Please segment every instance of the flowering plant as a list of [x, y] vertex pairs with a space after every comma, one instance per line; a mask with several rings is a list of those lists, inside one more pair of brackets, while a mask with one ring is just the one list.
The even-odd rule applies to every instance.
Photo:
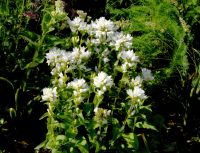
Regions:
[[48, 117], [48, 131], [46, 140], [42, 145], [54, 152], [81, 152], [85, 153], [92, 152], [112, 151], [117, 152], [128, 152], [139, 149], [138, 133], [134, 132], [136, 128], [140, 128], [156, 130], [153, 126], [147, 123], [145, 112], [151, 110], [150, 106], [145, 106], [144, 102], [147, 97], [143, 88], [143, 84], [147, 81], [154, 80], [151, 71], [145, 68], [141, 70], [136, 69], [139, 62], [139, 58], [136, 53], [132, 50], [132, 42], [133, 38], [130, 34], [126, 34], [120, 31], [118, 26], [113, 22], [102, 17], [93, 21], [83, 12], [79, 11], [79, 16], [71, 20], [69, 18], [67, 22], [71, 31], [71, 46], [65, 50], [55, 47], [50, 50], [46, 55], [47, 64], [51, 67], [52, 80], [50, 87], [43, 89], [42, 101], [46, 102], [48, 106], [47, 113], [43, 116]]

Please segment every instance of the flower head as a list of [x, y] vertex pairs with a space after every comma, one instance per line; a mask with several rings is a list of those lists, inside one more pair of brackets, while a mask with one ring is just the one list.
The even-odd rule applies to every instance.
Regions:
[[101, 71], [95, 78], [94, 76], [94, 86], [98, 88], [105, 87], [103, 86], [110, 87], [113, 85], [113, 81], [110, 75], [109, 77], [105, 72]]
[[144, 90], [139, 87], [140, 86], [136, 86], [135, 85], [134, 90], [130, 89], [127, 90], [127, 94], [128, 94], [130, 98], [135, 99], [133, 98], [138, 98], [142, 100], [142, 99], [146, 99], [147, 97], [145, 94]]
[[133, 37], [129, 34], [125, 35], [125, 34], [121, 32], [117, 32], [109, 39], [111, 39], [111, 43], [109, 44], [114, 47], [115, 47], [116, 50], [123, 50], [130, 49], [132, 46], [132, 41]]
[[76, 17], [72, 20], [70, 20], [69, 18], [68, 23], [70, 27], [71, 31], [75, 33], [79, 31], [88, 31], [88, 26], [86, 22], [85, 23], [83, 19], [79, 17]]
[[79, 91], [81, 93], [85, 92], [89, 89], [87, 83], [86, 85], [86, 81], [83, 79], [74, 79], [74, 80], [68, 83], [67, 86], [68, 87], [70, 87], [77, 91]]
[[110, 75], [109, 77], [105, 72], [101, 71], [97, 76], [93, 78], [94, 84], [95, 87], [99, 89], [98, 93], [104, 94], [103, 93], [108, 89], [106, 88], [111, 88], [113, 84], [113, 81]]
[[52, 102], [56, 100], [58, 96], [57, 95], [57, 87], [53, 87], [55, 88], [44, 88], [43, 91], [42, 100], [44, 101], [48, 101]]
[[108, 121], [107, 120], [111, 113], [111, 110], [109, 110], [101, 108], [96, 107], [94, 110], [95, 115], [94, 118], [98, 123], [107, 124]]
[[109, 20], [106, 20], [105, 17], [102, 17], [96, 20], [96, 21], [91, 23], [91, 27], [92, 31], [91, 34], [94, 34], [96, 38], [99, 38], [108, 36], [108, 37], [114, 34], [114, 31], [118, 30], [117, 29], [117, 28], [113, 22]]
[[90, 57], [91, 53], [88, 51], [87, 51], [85, 47], [78, 47], [80, 48], [75, 47], [71, 53], [71, 60], [70, 58], [72, 64], [73, 63], [79, 64], [83, 61], [81, 60], [88, 59]]
[[135, 77], [137, 78], [131, 80], [131, 84], [133, 84], [133, 86], [139, 86], [139, 88], [142, 84], [143, 80], [140, 76]]
[[151, 70], [144, 68], [142, 70], [142, 74], [143, 80], [147, 81], [152, 80], [154, 79], [153, 74], [152, 76]]
[[84, 99], [83, 94], [87, 92], [89, 88], [84, 79], [74, 79], [74, 80], [68, 83], [67, 86], [68, 88], [72, 88], [73, 89], [74, 101], [76, 105], [79, 105]]
[[52, 11], [51, 15], [52, 13], [52, 16], [62, 16], [66, 15], [65, 11], [64, 10], [64, 4], [62, 0], [59, 0], [55, 1], [55, 11]]

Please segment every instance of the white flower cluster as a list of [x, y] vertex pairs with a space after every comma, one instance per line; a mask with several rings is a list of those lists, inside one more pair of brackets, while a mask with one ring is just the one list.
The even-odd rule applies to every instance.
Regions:
[[80, 31], [81, 32], [87, 32], [89, 28], [87, 24], [84, 20], [84, 19], [80, 17], [76, 17], [72, 20], [68, 19], [68, 23], [72, 32], [76, 33]]
[[127, 92], [127, 93], [131, 99], [138, 99], [143, 100], [147, 98], [146, 94], [145, 96], [145, 91], [140, 87], [139, 86], [135, 86], [133, 90], [132, 89], [128, 89]]
[[115, 30], [116, 31], [118, 29], [112, 21], [104, 19], [106, 18], [104, 17], [102, 17], [100, 18], [95, 21], [91, 23], [90, 27], [92, 30], [91, 29], [90, 34], [95, 36], [96, 38], [103, 39], [101, 38], [105, 39], [113, 36]]
[[145, 68], [143, 68], [142, 71], [142, 76], [138, 76], [131, 80], [131, 84], [130, 87], [134, 89], [129, 89], [126, 91], [128, 95], [131, 99], [138, 100], [139, 100], [139, 102], [142, 100], [144, 100], [148, 97], [145, 95], [145, 91], [142, 89], [142, 85], [143, 81], [149, 81], [154, 79], [154, 78], [151, 73], [151, 71]]
[[[118, 73], [118, 71], [124, 73], [121, 80], [127, 81], [126, 85], [128, 86], [126, 92], [128, 96], [131, 100], [132, 104], [139, 102], [141, 104], [147, 97], [144, 90], [142, 89], [142, 85], [143, 81], [153, 80], [154, 78], [151, 73], [151, 71], [145, 68], [142, 69], [142, 75], [137, 76], [130, 81], [129, 74], [130, 70], [134, 70], [139, 62], [139, 58], [136, 54], [132, 49], [132, 43], [133, 39], [131, 35], [123, 33], [118, 31], [119, 27], [115, 25], [115, 23], [110, 20], [106, 20], [104, 16], [88, 23], [87, 22], [87, 15], [83, 12], [79, 12], [79, 17], [75, 17], [73, 20], [69, 19], [67, 21], [72, 32], [73, 38], [72, 36], [71, 40], [73, 47], [71, 51], [67, 51], [56, 48], [51, 49], [46, 55], [47, 63], [52, 69], [51, 74], [54, 76], [53, 85], [59, 87], [64, 87], [71, 90], [65, 90], [71, 92], [72, 97], [70, 97], [74, 102], [76, 106], [80, 105], [90, 92], [88, 92], [89, 88], [84, 77], [91, 78], [90, 83], [94, 90], [95, 96], [93, 102], [96, 108], [94, 110], [96, 120], [106, 122], [108, 117], [112, 111], [101, 108], [97, 108], [104, 98], [103, 94], [110, 89], [111, 89], [114, 84], [112, 77], [105, 72], [112, 71], [109, 67], [114, 68], [113, 74], [115, 72], [113, 79]], [[53, 88], [47, 88], [43, 89], [43, 94], [42, 99], [45, 101], [55, 101], [57, 97], [57, 87]], [[68, 74], [71, 74], [73, 81], [66, 83], [71, 79], [67, 77]], [[60, 1], [56, 1], [56, 8], [61, 5]], [[95, 69], [98, 73], [93, 76], [93, 72], [90, 71]], [[56, 9], [57, 12], [62, 12], [62, 6], [60, 9]], [[74, 79], [73, 77], [77, 77], [77, 73], [80, 79]], [[92, 65], [94, 61], [94, 63], [98, 65]], [[91, 57], [91, 62], [88, 62], [90, 59]], [[106, 66], [102, 66], [103, 63]], [[130, 83], [129, 87], [128, 85], [129, 81]], [[89, 71], [84, 71], [88, 69]]]
[[75, 47], [71, 53], [71, 64], [78, 64], [76, 65], [82, 64], [80, 63], [84, 60], [86, 60], [90, 57], [91, 53], [88, 51], [87, 51], [85, 47], [78, 47], [80, 48]]
[[63, 1], [62, 0], [58, 0], [56, 1], [55, 2], [55, 11], [52, 11], [51, 15], [52, 13], [52, 16], [60, 16], [65, 15], [64, 6]]
[[131, 84], [134, 86], [138, 86], [141, 87], [143, 80], [140, 76], [136, 76], [138, 77], [134, 77], [136, 78], [131, 80]]
[[[100, 18], [90, 22], [89, 25], [86, 21], [85, 23], [86, 17], [84, 13], [84, 17], [78, 16], [80, 17], [77, 17], [72, 20], [69, 19], [68, 21], [71, 31], [75, 33], [82, 33], [83, 35], [87, 33], [89, 37], [87, 38], [86, 45], [90, 48], [89, 46], [93, 46], [95, 49], [95, 54], [99, 55], [99, 53], [102, 58], [104, 63], [108, 63], [110, 61], [109, 56], [111, 54], [111, 50], [115, 50], [116, 51], [118, 55], [117, 55], [122, 61], [122, 65], [120, 66], [123, 73], [128, 71], [127, 70], [131, 68], [132, 68], [136, 65], [139, 60], [138, 56], [136, 56], [132, 49], [131, 51], [133, 38], [130, 34], [126, 34], [118, 31], [119, 27], [113, 22], [110, 20], [105, 19], [105, 17], [100, 17]], [[108, 47], [107, 49], [101, 50], [100, 47], [102, 45], [107, 45]], [[78, 39], [74, 37], [73, 39], [73, 43], [76, 44]]]
[[51, 74], [55, 76], [56, 79], [55, 79], [53, 83], [56, 84], [64, 85], [67, 80], [66, 73], [76, 68], [77, 64], [78, 65], [83, 68], [85, 66], [80, 66], [84, 60], [86, 60], [90, 57], [91, 53], [88, 51], [87, 51], [85, 47], [78, 47], [80, 48], [75, 47], [70, 53], [70, 51], [66, 52], [65, 50], [61, 50], [58, 48], [54, 48], [49, 51], [46, 55], [46, 57], [48, 65], [50, 65], [52, 69]]
[[115, 47], [116, 50], [124, 50], [131, 49], [132, 45], [132, 43], [133, 37], [129, 34], [126, 35], [122, 32], [115, 32], [113, 36], [112, 37], [110, 44], [111, 46]]
[[96, 121], [101, 124], [102, 123], [103, 124], [107, 124], [108, 120], [107, 122], [107, 119], [110, 115], [111, 114], [111, 110], [109, 110], [101, 108], [96, 107], [94, 110], [95, 116], [94, 117], [95, 121]]
[[58, 97], [57, 92], [57, 87], [53, 87], [55, 88], [44, 88], [43, 91], [42, 100], [45, 101], [54, 102], [57, 98]]
[[89, 38], [88, 43], [91, 43], [95, 45], [105, 44], [106, 43], [112, 47], [116, 50], [126, 50], [131, 48], [132, 46], [132, 41], [133, 39], [131, 35], [129, 34], [127, 34], [127, 35], [122, 32], [119, 32], [117, 31], [119, 28], [115, 23], [110, 20], [105, 19], [105, 17], [100, 17], [100, 18], [93, 21], [92, 20], [90, 24], [87, 24], [84, 20], [86, 19], [79, 16], [71, 20], [69, 18], [68, 23], [72, 32], [77, 33], [77, 32], [84, 33], [88, 33], [92, 39], [90, 39]]
[[134, 67], [132, 66], [136, 66], [136, 65], [139, 60], [138, 56], [136, 56], [134, 52], [132, 51], [134, 50], [123, 51], [125, 50], [121, 51], [118, 55], [118, 58], [122, 59], [122, 65], [121, 67], [123, 72], [127, 72], [128, 69]]
[[87, 92], [89, 88], [84, 79], [74, 79], [74, 80], [68, 83], [67, 86], [68, 88], [72, 88], [73, 89], [74, 101], [76, 105], [78, 105], [83, 101], [84, 97], [82, 95]]
[[93, 78], [94, 84], [94, 86], [98, 89], [97, 92], [99, 96], [100, 96], [106, 92], [108, 88], [111, 88], [113, 84], [113, 81], [110, 75], [109, 77], [105, 72], [101, 71], [97, 76]]

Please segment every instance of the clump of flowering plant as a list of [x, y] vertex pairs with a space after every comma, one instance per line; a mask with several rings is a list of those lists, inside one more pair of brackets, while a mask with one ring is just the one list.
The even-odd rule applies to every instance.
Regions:
[[[48, 106], [48, 112], [45, 114], [48, 118], [48, 132], [44, 146], [54, 152], [81, 152], [85, 153], [106, 151], [123, 152], [137, 151], [139, 147], [138, 139], [138, 135], [135, 131], [136, 128], [144, 128], [156, 130], [152, 125], [148, 124], [143, 110], [151, 111], [150, 107], [144, 105], [144, 101], [148, 98], [143, 88], [143, 82], [153, 80], [152, 72], [145, 68], [140, 70], [136, 69], [139, 62], [139, 58], [132, 48], [132, 43], [133, 39], [131, 35], [123, 33], [115, 23], [102, 17], [98, 19], [87, 22], [88, 18], [84, 13], [80, 11], [80, 15], [72, 20], [67, 20], [71, 33], [71, 46], [65, 50], [55, 47], [50, 50], [46, 55], [47, 64], [51, 67], [52, 80], [50, 87], [43, 89], [42, 99]], [[57, 9], [55, 13], [61, 13]]]

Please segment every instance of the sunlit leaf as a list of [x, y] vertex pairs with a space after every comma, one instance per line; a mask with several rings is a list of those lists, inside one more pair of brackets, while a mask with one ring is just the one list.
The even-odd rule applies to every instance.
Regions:
[[135, 127], [140, 128], [149, 129], [157, 131], [157, 130], [154, 126], [149, 124], [146, 122], [137, 122], [135, 125]]
[[137, 135], [133, 133], [128, 133], [130, 134], [124, 134], [122, 135], [125, 140], [126, 140], [128, 147], [128, 148], [132, 148], [137, 150], [139, 147], [139, 143]]

